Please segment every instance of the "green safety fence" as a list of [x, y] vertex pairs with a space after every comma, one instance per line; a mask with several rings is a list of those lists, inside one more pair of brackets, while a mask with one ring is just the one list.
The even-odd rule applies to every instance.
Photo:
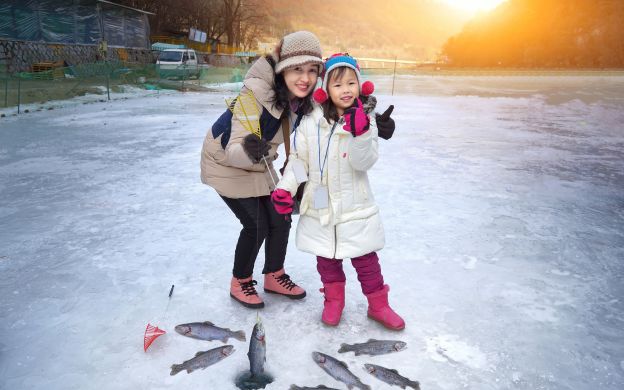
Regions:
[[[36, 72], [25, 72], [14, 74], [0, 73], [0, 108], [15, 108], [19, 114], [27, 105], [40, 105], [37, 109], [45, 109], [46, 103], [88, 95], [94, 100], [109, 100], [117, 94], [127, 92], [133, 87], [148, 90], [159, 90], [208, 91], [213, 90], [220, 85], [231, 83], [227, 90], [237, 92], [250, 64], [242, 64], [236, 67], [216, 67], [207, 65], [166, 67], [154, 64], [134, 64], [122, 62], [100, 62], [40, 70]], [[362, 72], [372, 77], [384, 75], [392, 77], [393, 69], [369, 69]], [[386, 90], [389, 94], [393, 88], [391, 79], [385, 81], [377, 80], [376, 91]]]
[[[14, 74], [0, 73], [0, 108], [15, 108], [19, 114], [26, 105], [43, 105], [50, 102], [88, 95], [97, 100], [109, 100], [119, 93], [128, 92], [132, 87], [148, 90], [172, 90], [197, 91], [210, 90], [216, 85], [229, 83], [241, 83], [250, 65], [229, 68], [202, 66], [181, 66], [170, 68], [165, 68], [155, 64], [143, 65], [118, 62], [100, 62], [43, 70], [36, 72], [25, 72]], [[240, 88], [238, 84], [233, 84], [232, 89]]]
[[[128, 92], [132, 87], [148, 90], [156, 90], [209, 91], [220, 85], [231, 83], [226, 89], [235, 93], [240, 87], [240, 83], [251, 65], [243, 64], [236, 67], [216, 67], [207, 65], [166, 67], [155, 64], [137, 64], [111, 61], [45, 69], [35, 72], [25, 72], [14, 74], [7, 74], [5, 69], [0, 69], [0, 108], [15, 108], [19, 114], [29, 105], [38, 105], [35, 109], [46, 109], [46, 103], [87, 95], [92, 100], [110, 100], [118, 94]], [[388, 68], [370, 68], [362, 70], [364, 77], [374, 81], [376, 93], [394, 94], [396, 89], [400, 90], [400, 83], [396, 83], [395, 76], [422, 73], [423, 70]]]
[[[26, 72], [14, 74], [7, 74], [5, 69], [0, 68], [0, 110], [22, 112], [34, 105], [37, 110], [46, 109], [46, 103], [87, 95], [86, 100], [107, 100], [136, 88], [157, 91], [165, 90], [200, 91], [223, 90], [223, 84], [231, 84], [224, 88], [233, 93], [237, 92], [250, 65], [242, 64], [237, 67], [215, 67], [204, 65], [189, 67], [182, 66], [170, 68], [165, 68], [155, 64], [143, 65], [120, 62], [101, 62], [60, 68], [42, 69], [38, 72]], [[431, 76], [453, 77], [458, 76], [526, 76], [613, 75], [624, 76], [622, 70], [603, 71], [539, 70], [461, 69], [442, 69], [436, 66], [406, 69], [389, 67], [383, 68], [369, 68], [361, 70], [364, 78], [372, 80], [375, 85], [375, 94], [412, 94], [423, 90], [441, 87], [431, 81]]]

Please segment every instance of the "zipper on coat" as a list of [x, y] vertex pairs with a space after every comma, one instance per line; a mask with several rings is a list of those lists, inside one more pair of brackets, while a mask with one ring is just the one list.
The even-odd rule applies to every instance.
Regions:
[[[326, 158], [329, 152], [332, 136], [336, 127], [340, 123], [339, 122], [335, 122], [330, 131], [327, 147]], [[333, 243], [334, 249], [332, 258], [335, 259], [337, 250], [337, 231], [335, 223], [333, 226], [334, 236], [334, 241]], [[329, 178], [330, 174], [329, 169], [329, 165], [332, 163], [329, 163], [327, 169], [327, 185], [328, 197], [329, 195]], [[320, 135], [319, 138], [319, 156], [320, 154]], [[323, 180], [323, 175], [321, 175], [321, 185]], [[331, 200], [329, 203], [329, 207], [331, 207]], [[335, 146], [338, 147], [340, 146]], [[338, 170], [339, 172], [339, 167]]]

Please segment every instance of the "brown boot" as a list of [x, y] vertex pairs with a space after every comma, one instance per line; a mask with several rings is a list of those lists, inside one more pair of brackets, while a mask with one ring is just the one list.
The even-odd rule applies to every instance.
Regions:
[[240, 279], [233, 277], [231, 281], [230, 292], [230, 296], [244, 306], [250, 308], [264, 308], [264, 303], [257, 293], [254, 286], [258, 283], [250, 277], [242, 279]]
[[268, 293], [273, 293], [283, 295], [291, 299], [303, 299], [306, 295], [305, 290], [295, 284], [285, 272], [283, 268], [281, 270], [274, 272], [265, 274], [264, 285], [264, 291]]

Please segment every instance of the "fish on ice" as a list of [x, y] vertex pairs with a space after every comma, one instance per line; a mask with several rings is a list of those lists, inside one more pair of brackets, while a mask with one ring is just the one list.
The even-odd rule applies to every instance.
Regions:
[[361, 382], [359, 378], [352, 373], [348, 368], [347, 364], [328, 355], [316, 351], [312, 353], [313, 359], [324, 371], [335, 379], [346, 384], [349, 389], [357, 388], [361, 390], [370, 390], [371, 387]]
[[234, 351], [234, 347], [231, 345], [226, 345], [202, 352], [199, 352], [192, 358], [180, 364], [173, 364], [171, 367], [171, 371], [170, 375], [175, 375], [185, 369], [189, 374], [198, 369], [203, 369], [214, 364], [231, 355]]
[[411, 388], [416, 390], [420, 390], [420, 386], [418, 381], [413, 381], [407, 378], [400, 375], [397, 370], [393, 369], [389, 369], [384, 367], [373, 364], [365, 364], [365, 370], [378, 379], [388, 384], [392, 385], [396, 385], [404, 389], [407, 387], [411, 387]]
[[390, 340], [382, 340], [370, 339], [363, 343], [349, 344], [343, 343], [337, 353], [354, 352], [356, 356], [365, 354], [373, 356], [386, 354], [405, 350], [408, 344], [402, 341]]
[[175, 331], [180, 334], [187, 337], [208, 341], [219, 340], [225, 343], [231, 338], [241, 341], [246, 341], [245, 331], [233, 331], [227, 328], [221, 328], [208, 321], [204, 322], [198, 322], [182, 324], [175, 326]]

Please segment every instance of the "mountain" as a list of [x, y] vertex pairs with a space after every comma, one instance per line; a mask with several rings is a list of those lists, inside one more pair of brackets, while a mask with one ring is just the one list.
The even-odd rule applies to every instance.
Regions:
[[624, 67], [624, 0], [509, 0], [488, 13], [479, 15], [466, 24], [463, 31], [447, 40], [442, 52], [452, 66], [496, 67]]
[[435, 59], [445, 41], [451, 36], [459, 32], [468, 18], [467, 14], [436, 0], [392, 0], [388, 1], [368, 0], [346, 0], [334, 2], [316, 2], [303, 0], [296, 2], [284, 0], [265, 0], [270, 13], [266, 21], [269, 31], [267, 39], [278, 39], [286, 33], [303, 29], [314, 32], [320, 39], [325, 55], [344, 50], [355, 56], [364, 57], [395, 58], [413, 60], [431, 60]]

